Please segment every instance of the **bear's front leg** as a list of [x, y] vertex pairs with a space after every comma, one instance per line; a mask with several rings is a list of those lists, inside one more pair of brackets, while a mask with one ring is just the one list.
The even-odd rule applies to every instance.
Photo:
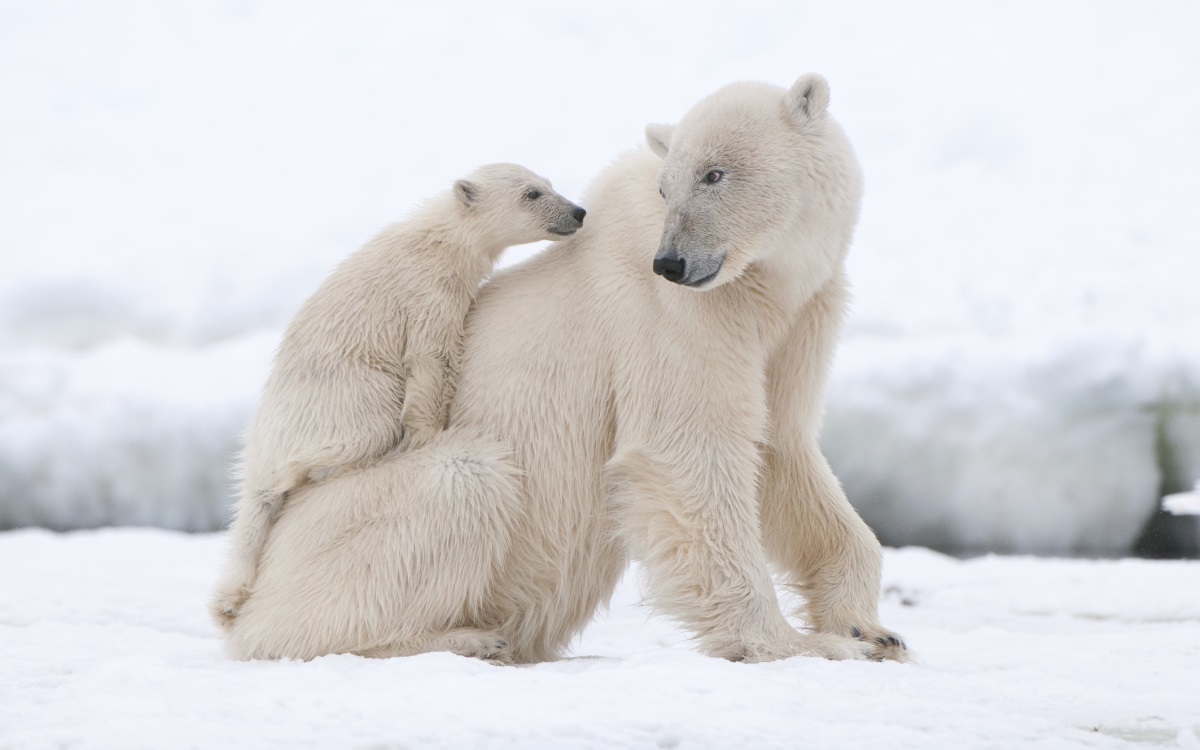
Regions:
[[[670, 469], [684, 464], [651, 456], [646, 450], [621, 450], [604, 468], [608, 493], [620, 516], [622, 532], [633, 554], [646, 566], [653, 605], [677, 619], [693, 632], [703, 653], [739, 661], [765, 661], [796, 655], [817, 656], [832, 659], [869, 659], [875, 654], [869, 644], [846, 635], [801, 634], [781, 614], [759, 536], [754, 492], [755, 460], [752, 450], [730, 462], [713, 455], [703, 462], [692, 462], [693, 474]], [[697, 476], [695, 466], [704, 466]]]
[[818, 447], [810, 442], [794, 446], [778, 445], [765, 451], [766, 464], [760, 502], [763, 541], [772, 560], [788, 574], [791, 584], [806, 597], [805, 617], [817, 633], [851, 636], [871, 646], [873, 658], [905, 661], [909, 658], [905, 642], [896, 634], [882, 627], [878, 621], [878, 601], [880, 593], [881, 551], [877, 538], [850, 504]]

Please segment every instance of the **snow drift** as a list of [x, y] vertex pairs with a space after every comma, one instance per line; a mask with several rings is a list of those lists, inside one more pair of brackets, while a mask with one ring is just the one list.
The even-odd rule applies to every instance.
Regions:
[[[885, 541], [952, 548], [1118, 555], [1146, 543], [1145, 531], [1171, 531], [1180, 550], [1196, 552], [1196, 518], [1157, 516], [1159, 499], [1200, 481], [1200, 305], [1195, 304], [1200, 228], [1200, 101], [1182, 94], [1200, 85], [1200, 49], [1191, 41], [1200, 8], [1164, 3], [1127, 12], [1111, 7], [1018, 3], [995, 9], [927, 3], [898, 7], [693, 3], [673, 9], [630, 2], [587, 9], [520, 1], [464, 28], [455, 8], [264, 3], [207, 7], [163, 6], [135, 14], [116, 6], [58, 7], [54, 3], [0, 7], [0, 199], [6, 207], [0, 239], [0, 527], [144, 524], [191, 530], [217, 529], [228, 514], [230, 463], [283, 325], [333, 264], [415, 203], [482, 162], [524, 162], [574, 198], [612, 155], [639, 142], [645, 122], [673, 120], [699, 98], [732, 79], [755, 78], [786, 85], [809, 69], [832, 81], [832, 110], [849, 132], [863, 162], [868, 194], [849, 269], [857, 301], [831, 382], [824, 446], [854, 501]], [[696, 57], [688, 40], [706, 38], [719, 27], [723, 55]]]

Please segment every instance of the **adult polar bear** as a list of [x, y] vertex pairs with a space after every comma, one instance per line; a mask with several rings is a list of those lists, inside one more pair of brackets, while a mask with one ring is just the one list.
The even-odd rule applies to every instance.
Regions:
[[[861, 177], [852, 149], [826, 110], [829, 88], [820, 76], [805, 75], [789, 90], [751, 82], [727, 86], [696, 105], [676, 127], [649, 126], [651, 149], [622, 156], [596, 181], [587, 200], [591, 225], [574, 238], [498, 276], [483, 289], [469, 317], [465, 360], [448, 430], [423, 449], [393, 454], [378, 465], [297, 491], [272, 533], [255, 590], [226, 634], [236, 658], [309, 658], [332, 652], [387, 656], [442, 650], [503, 661], [534, 662], [557, 657], [610, 596], [631, 555], [644, 564], [652, 603], [691, 630], [705, 654], [752, 662], [805, 654], [834, 658], [904, 658], [904, 643], [877, 624], [880, 545], [847, 501], [817, 446], [823, 383], [842, 321], [846, 298], [843, 263], [859, 211]], [[770, 561], [805, 595], [811, 632], [798, 632], [782, 616], [768, 569]]]

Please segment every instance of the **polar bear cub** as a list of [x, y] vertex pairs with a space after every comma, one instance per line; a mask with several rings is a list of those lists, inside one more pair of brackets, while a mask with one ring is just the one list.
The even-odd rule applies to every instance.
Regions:
[[289, 493], [309, 481], [318, 481], [370, 463], [397, 447], [418, 448], [444, 428], [460, 365], [465, 317], [480, 285], [507, 246], [572, 235], [582, 224], [586, 211], [553, 191], [548, 181], [518, 165], [492, 163], [455, 182], [452, 189], [432, 199], [407, 220], [390, 226], [343, 262], [303, 305], [286, 330], [248, 433], [240, 467], [241, 489], [232, 525], [230, 556], [210, 608], [219, 625], [228, 626], [250, 593], [270, 529]]

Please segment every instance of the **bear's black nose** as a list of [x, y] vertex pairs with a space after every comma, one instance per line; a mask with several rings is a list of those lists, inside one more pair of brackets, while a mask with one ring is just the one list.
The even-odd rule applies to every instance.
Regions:
[[680, 257], [673, 250], [661, 254], [655, 257], [653, 264], [653, 272], [670, 281], [678, 283], [684, 278], [686, 270], [686, 263], [685, 259]]
[[586, 210], [582, 207], [576, 206], [573, 210], [571, 215], [574, 219], [580, 223], [582, 223], [586, 214]]

